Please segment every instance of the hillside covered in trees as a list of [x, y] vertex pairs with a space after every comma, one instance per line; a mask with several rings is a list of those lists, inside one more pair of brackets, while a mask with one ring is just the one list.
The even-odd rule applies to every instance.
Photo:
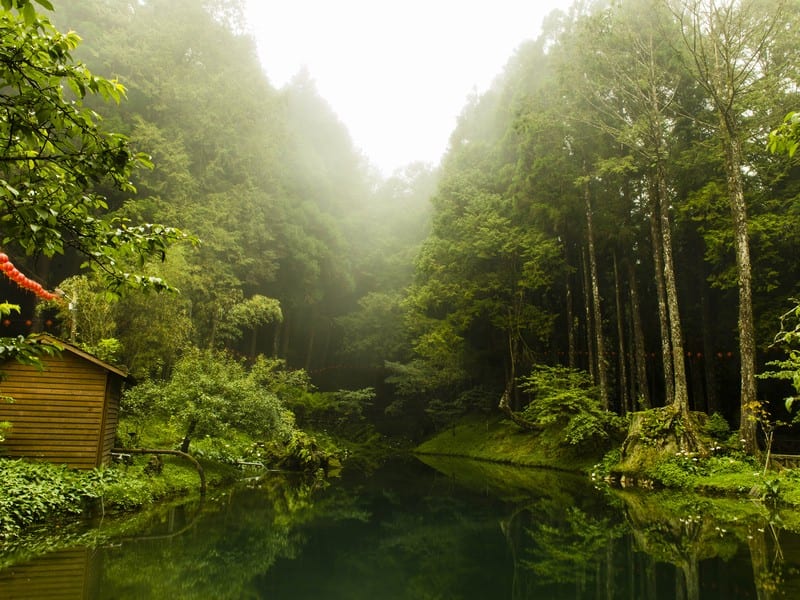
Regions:
[[741, 429], [746, 448], [754, 451], [760, 399], [781, 399], [787, 390], [775, 383], [755, 384], [767, 361], [784, 357], [783, 349], [770, 346], [800, 291], [800, 165], [795, 158], [767, 151], [769, 133], [800, 105], [800, 6], [790, 0], [627, 0], [612, 3], [580, 1], [546, 19], [541, 36], [520, 47], [489, 90], [468, 100], [440, 167], [416, 164], [383, 180], [353, 145], [346, 130], [303, 71], [279, 90], [264, 75], [237, 0], [90, 0], [56, 3], [50, 18], [59, 31], [76, 30], [83, 40], [74, 53], [92, 72], [123, 83], [127, 97], [111, 104], [86, 98], [107, 129], [124, 134], [154, 165], [131, 173], [134, 191], [96, 183], [108, 201], [108, 218], [167, 224], [189, 233], [196, 242], [178, 244], [137, 265], [129, 254], [114, 258], [180, 291], [155, 294], [140, 290], [111, 297], [101, 276], [79, 270], [86, 257], [70, 248], [52, 254], [4, 234], [3, 249], [51, 290], [59, 286], [69, 301], [37, 312], [23, 293], [9, 288], [5, 296], [26, 308], [4, 324], [9, 335], [56, 326], [89, 350], [128, 367], [138, 382], [169, 380], [178, 361], [195, 349], [225, 349], [251, 360], [262, 354], [304, 371], [323, 389], [381, 386], [380, 419], [396, 419], [415, 435], [471, 409], [493, 410], [502, 398], [513, 412], [527, 407], [532, 388], [518, 382], [540, 364], [586, 370], [602, 409], [621, 414], [671, 403], [683, 411], [719, 412]]

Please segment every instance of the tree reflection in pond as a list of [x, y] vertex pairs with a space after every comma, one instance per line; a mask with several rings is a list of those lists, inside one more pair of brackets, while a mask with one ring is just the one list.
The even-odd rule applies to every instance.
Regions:
[[[96, 533], [88, 553], [86, 598], [143, 599], [243, 598], [352, 600], [367, 599], [447, 600], [568, 598], [707, 599], [800, 597], [800, 515], [771, 512], [761, 504], [735, 500], [714, 500], [683, 494], [597, 489], [581, 478], [552, 471], [520, 469], [461, 460], [425, 459], [429, 466], [407, 460], [393, 463], [371, 476], [351, 477], [321, 489], [312, 483], [276, 477], [265, 481], [258, 488], [234, 490], [201, 506], [193, 505], [167, 512], [133, 535], [118, 536]], [[37, 573], [37, 586], [18, 586], [12, 589], [47, 589], [50, 574], [34, 562], [0, 572], [1, 581], [16, 585], [15, 573]], [[61, 559], [52, 555], [43, 564]]]

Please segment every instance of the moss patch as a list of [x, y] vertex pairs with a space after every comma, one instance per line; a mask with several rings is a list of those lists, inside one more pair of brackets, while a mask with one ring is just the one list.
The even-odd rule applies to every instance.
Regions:
[[523, 466], [552, 468], [561, 470], [587, 472], [603, 456], [604, 448], [571, 446], [563, 442], [562, 432], [555, 428], [546, 428], [539, 432], [525, 432], [504, 417], [496, 416], [467, 415], [451, 427], [418, 446], [414, 451], [419, 454], [457, 456]]

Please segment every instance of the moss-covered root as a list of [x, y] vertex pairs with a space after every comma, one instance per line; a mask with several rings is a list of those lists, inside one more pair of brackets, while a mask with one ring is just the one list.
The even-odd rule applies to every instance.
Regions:
[[670, 455], [680, 452], [691, 453], [700, 456], [707, 456], [712, 445], [710, 438], [704, 433], [707, 417], [706, 413], [682, 411], [671, 405], [665, 407], [632, 413], [628, 434], [622, 446], [622, 462], [631, 465], [643, 464], [647, 460], [643, 457], [651, 457], [654, 453]]

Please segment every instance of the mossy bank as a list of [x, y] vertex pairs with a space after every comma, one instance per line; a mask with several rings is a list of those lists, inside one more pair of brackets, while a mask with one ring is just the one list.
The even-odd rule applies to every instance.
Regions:
[[777, 505], [800, 506], [800, 470], [780, 468], [776, 463], [765, 469], [764, 458], [751, 457], [741, 451], [737, 432], [731, 432], [717, 419], [710, 419], [704, 426], [703, 436], [708, 442], [708, 453], [702, 454], [675, 449], [668, 451], [654, 451], [647, 453], [647, 460], [632, 461], [623, 459], [621, 442], [610, 438], [603, 444], [572, 445], [564, 441], [563, 433], [556, 427], [545, 428], [537, 432], [526, 431], [501, 416], [468, 415], [418, 446], [414, 452], [421, 455], [455, 456], [522, 466], [546, 468], [583, 473], [598, 481], [606, 481], [616, 485], [691, 491], [711, 496], [745, 497]]
[[457, 456], [522, 466], [547, 468], [578, 472], [590, 472], [593, 466], [598, 463], [609, 448], [602, 444], [572, 445], [565, 443], [560, 431], [555, 428], [547, 428], [535, 433], [524, 431], [502, 416], [467, 415], [417, 447], [415, 453], [427, 455]]

